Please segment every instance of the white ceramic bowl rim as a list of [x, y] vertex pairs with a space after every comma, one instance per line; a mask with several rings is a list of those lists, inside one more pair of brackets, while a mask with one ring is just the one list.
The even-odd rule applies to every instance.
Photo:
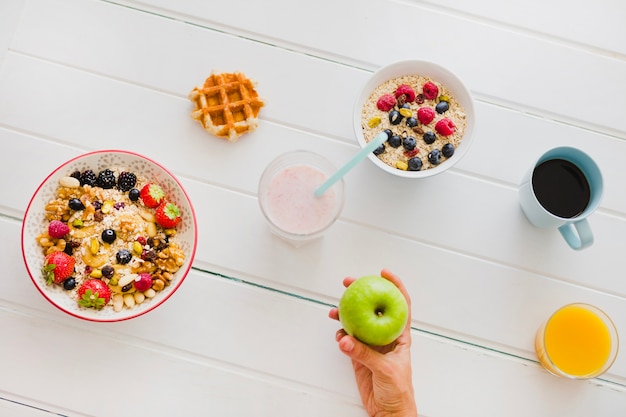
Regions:
[[[28, 203], [22, 223], [21, 240], [23, 260], [32, 282], [45, 299], [62, 311], [77, 318], [95, 322], [113, 322], [126, 320], [140, 316], [156, 308], [173, 295], [183, 282], [191, 268], [197, 247], [197, 223], [194, 210], [187, 194], [182, 185], [174, 175], [162, 165], [149, 158], [133, 152], [122, 150], [99, 150], [79, 155], [63, 163], [46, 177], [38, 187]], [[114, 160], [117, 165], [131, 169], [130, 164], [151, 171], [155, 178], [181, 210], [183, 217], [181, 224], [184, 228], [182, 233], [177, 233], [181, 247], [185, 253], [185, 262], [175, 274], [175, 281], [163, 291], [158, 292], [154, 299], [136, 306], [131, 309], [125, 309], [120, 312], [113, 312], [112, 308], [98, 311], [93, 309], [79, 307], [61, 288], [50, 288], [45, 285], [41, 276], [41, 267], [44, 257], [34, 238], [45, 228], [43, 209], [46, 196], [51, 196], [56, 190], [58, 179], [74, 168], [81, 166], [88, 167], [97, 172], [94, 165], [99, 164], [99, 169], [109, 168]], [[143, 176], [151, 177], [142, 172]]]
[[430, 169], [417, 171], [405, 171], [389, 166], [372, 153], [367, 156], [375, 165], [387, 172], [397, 176], [411, 178], [424, 178], [438, 174], [448, 169], [458, 162], [466, 153], [471, 145], [475, 129], [475, 115], [473, 99], [470, 92], [460, 78], [447, 69], [433, 62], [422, 60], [407, 60], [393, 63], [376, 70], [365, 84], [356, 100], [353, 115], [353, 126], [358, 143], [362, 147], [366, 145], [362, 132], [361, 115], [363, 105], [371, 93], [377, 86], [390, 79], [407, 75], [419, 75], [428, 77], [446, 86], [463, 107], [465, 111], [467, 123], [462, 142], [455, 151], [453, 156], [439, 165]]

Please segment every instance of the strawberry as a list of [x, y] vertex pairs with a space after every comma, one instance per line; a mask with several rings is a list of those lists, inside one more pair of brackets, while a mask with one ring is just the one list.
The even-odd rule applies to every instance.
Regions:
[[68, 225], [61, 221], [57, 220], [52, 220], [48, 226], [48, 233], [50, 237], [55, 238], [60, 238], [64, 237], [68, 232], [69, 234], [69, 229]]
[[162, 202], [157, 208], [155, 214], [156, 222], [162, 227], [166, 229], [170, 229], [175, 227], [181, 220], [181, 216], [179, 208], [173, 203], [169, 202]]
[[60, 284], [74, 272], [75, 259], [63, 252], [57, 251], [49, 253], [45, 258], [42, 271], [48, 285], [52, 283]]
[[140, 191], [140, 197], [143, 202], [147, 207], [154, 208], [158, 206], [165, 198], [165, 194], [162, 188], [158, 184], [154, 183], [148, 183], [144, 185]]
[[85, 281], [78, 289], [78, 303], [84, 307], [100, 309], [108, 303], [111, 297], [111, 293], [109, 288], [105, 282], [99, 279], [92, 278]]

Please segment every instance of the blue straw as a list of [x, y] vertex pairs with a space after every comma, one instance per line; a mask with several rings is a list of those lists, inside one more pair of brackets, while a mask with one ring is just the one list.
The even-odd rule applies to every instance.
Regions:
[[319, 197], [350, 170], [353, 168], [370, 153], [381, 145], [388, 137], [385, 132], [381, 132], [364, 147], [347, 163], [330, 177], [314, 191], [315, 196]]

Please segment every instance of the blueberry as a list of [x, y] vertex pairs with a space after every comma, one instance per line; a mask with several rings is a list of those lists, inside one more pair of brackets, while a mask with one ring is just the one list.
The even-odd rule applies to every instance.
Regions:
[[63, 288], [66, 290], [71, 290], [75, 288], [76, 286], [76, 282], [74, 278], [73, 277], [69, 277], [63, 281]]
[[414, 157], [408, 160], [408, 170], [413, 171], [417, 171], [421, 170], [423, 164], [420, 158]]
[[387, 134], [387, 138], [391, 138], [393, 135], [393, 133], [391, 129], [385, 129], [384, 132], [385, 133]]
[[416, 145], [416, 139], [410, 136], [407, 137], [403, 139], [403, 146], [405, 149], [410, 151], [411, 150], [415, 149]]
[[449, 103], [445, 101], [441, 101], [436, 105], [435, 109], [437, 113], [441, 114], [445, 112], [449, 109]]
[[140, 197], [140, 190], [136, 188], [134, 188], [130, 190], [128, 196], [131, 201], [138, 201], [138, 200]]
[[454, 145], [450, 143], [446, 144], [442, 147], [442, 152], [444, 156], [448, 158], [452, 156], [454, 154], [455, 150]]
[[411, 107], [409, 103], [405, 103], [401, 105], [400, 108], [411, 109]]
[[427, 144], [431, 144], [435, 142], [436, 138], [436, 136], [434, 132], [429, 131], [429, 132], [424, 133], [423, 138], [424, 142]]
[[441, 151], [437, 149], [433, 149], [428, 155], [428, 159], [430, 163], [434, 165], [438, 165], [441, 161]]
[[402, 138], [398, 135], [392, 135], [388, 140], [388, 144], [394, 148], [398, 148], [402, 143]]
[[414, 117], [409, 117], [408, 119], [407, 117], [406, 124], [407, 126], [412, 128], [418, 125], [418, 120]]
[[375, 155], [379, 155], [383, 153], [385, 151], [385, 147], [384, 144], [382, 144], [376, 148], [373, 152]]
[[102, 240], [106, 243], [113, 243], [116, 239], [116, 233], [114, 230], [110, 229], [104, 229], [101, 235]]
[[126, 264], [130, 262], [132, 258], [132, 254], [127, 250], [126, 249], [122, 249], [118, 251], [116, 255], [116, 259], [119, 264]]
[[77, 198], [73, 198], [69, 200], [68, 205], [70, 209], [75, 210], [84, 210], [85, 208], [84, 204]]
[[110, 265], [104, 265], [101, 270], [103, 277], [108, 278], [112, 278], [115, 272], [114, 268]]
[[399, 111], [395, 110], [392, 110], [389, 114], [389, 121], [392, 125], [396, 125], [400, 123], [403, 118]]

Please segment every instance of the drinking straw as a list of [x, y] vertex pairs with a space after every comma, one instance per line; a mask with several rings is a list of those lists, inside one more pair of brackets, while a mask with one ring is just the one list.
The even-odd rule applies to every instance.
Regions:
[[388, 137], [385, 132], [381, 132], [365, 146], [349, 161], [331, 176], [314, 191], [315, 196], [320, 197], [329, 188], [349, 171], [353, 168], [371, 152], [381, 145]]

